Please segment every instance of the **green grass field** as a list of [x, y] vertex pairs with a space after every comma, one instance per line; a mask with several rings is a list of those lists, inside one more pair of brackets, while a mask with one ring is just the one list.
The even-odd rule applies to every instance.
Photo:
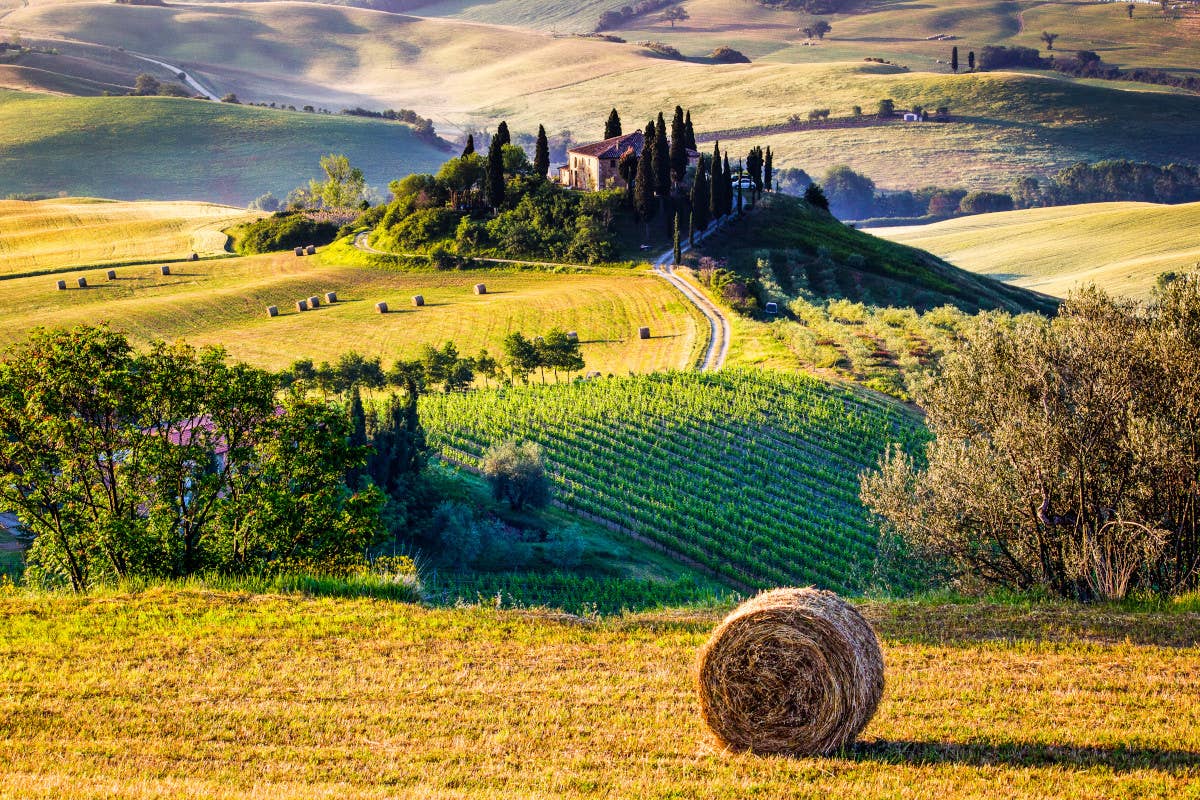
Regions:
[[1112, 203], [1025, 210], [955, 219], [926, 226], [871, 230], [879, 236], [931, 251], [957, 266], [1062, 298], [1073, 288], [1090, 282], [1116, 294], [1144, 298], [1154, 286], [1157, 276], [1164, 272], [1190, 270], [1200, 264], [1200, 246], [1194, 234], [1200, 224], [1200, 203], [1174, 206], [1134, 203]]
[[[282, 368], [298, 358], [335, 359], [349, 349], [382, 357], [386, 365], [396, 358], [413, 357], [422, 345], [454, 341], [462, 353], [473, 354], [484, 346], [497, 353], [503, 336], [513, 330], [535, 336], [554, 327], [579, 331], [588, 370], [618, 373], [687, 367], [695, 361], [707, 330], [697, 312], [665, 281], [646, 272], [623, 270], [577, 274], [502, 271], [398, 272], [343, 263], [335, 255], [301, 258], [285, 254], [173, 264], [171, 276], [160, 276], [156, 265], [119, 267], [117, 282], [106, 282], [103, 271], [95, 269], [0, 281], [0, 301], [11, 311], [0, 320], [0, 343], [20, 341], [33, 326], [66, 326], [103, 321], [128, 332], [135, 341], [182, 338], [194, 344], [221, 344], [236, 358], [267, 368]], [[297, 299], [337, 291], [339, 303], [304, 313], [294, 310]], [[649, 324], [655, 338], [639, 341], [636, 328]], [[423, 293], [427, 306], [414, 309], [410, 297]], [[278, 305], [280, 316], [270, 320], [264, 311], [267, 305]], [[394, 311], [382, 316], [374, 308], [382, 300]], [[487, 283], [487, 295], [473, 295], [472, 286]], [[76, 276], [87, 277], [89, 288], [75, 289]], [[56, 279], [68, 280], [69, 291], [57, 291]]]
[[84, 265], [116, 264], [152, 260], [171, 261], [187, 259], [193, 251], [202, 257], [226, 253], [228, 238], [223, 229], [254, 217], [243, 210], [212, 204], [188, 202], [114, 202], [82, 198], [60, 200], [26, 201], [0, 201], [0, 276], [50, 271]]
[[878, 713], [855, 749], [827, 758], [790, 759], [718, 752], [702, 726], [691, 680], [697, 650], [719, 619], [720, 611], [661, 612], [592, 622], [555, 614], [475, 608], [434, 610], [400, 603], [158, 589], [135, 595], [111, 594], [82, 598], [19, 594], [0, 599], [5, 635], [0, 638], [0, 736], [6, 745], [0, 775], [6, 798], [383, 798], [700, 798], [791, 797], [918, 798], [1195, 798], [1200, 780], [1199, 615], [1057, 605], [947, 605], [877, 602], [860, 606], [879, 631], [887, 664], [887, 687]]
[[331, 152], [345, 153], [365, 172], [369, 183], [381, 188], [398, 176], [437, 168], [448, 154], [416, 138], [408, 126], [370, 119], [279, 111], [191, 100], [134, 97], [72, 98], [0, 90], [0, 197], [13, 193], [59, 193], [127, 199], [202, 200], [241, 205], [269, 190], [282, 199], [289, 190], [319, 175], [319, 157]]

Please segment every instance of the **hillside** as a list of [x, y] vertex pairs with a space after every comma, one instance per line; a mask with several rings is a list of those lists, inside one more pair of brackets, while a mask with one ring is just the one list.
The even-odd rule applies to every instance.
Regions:
[[822, 299], [833, 297], [880, 306], [911, 307], [921, 311], [948, 304], [970, 312], [986, 309], [1000, 309], [1018, 313], [1025, 311], [1053, 312], [1058, 304], [1051, 298], [964, 271], [926, 252], [906, 246], [896, 247], [893, 243], [844, 224], [797, 198], [777, 194], [765, 196], [757, 209], [749, 212], [698, 247], [698, 254], [718, 258], [747, 278], [758, 278], [781, 306], [798, 297]]
[[921, 227], [873, 229], [875, 235], [933, 252], [960, 267], [1041, 292], [1062, 297], [1078, 285], [1093, 283], [1116, 294], [1139, 297], [1148, 295], [1161, 272], [1190, 270], [1200, 263], [1200, 247], [1194, 234], [1200, 224], [1200, 203], [1175, 206], [1134, 203], [1109, 203], [1024, 210], [956, 219]]
[[66, 194], [124, 199], [202, 199], [240, 206], [269, 190], [281, 199], [292, 188], [318, 176], [320, 156], [341, 151], [364, 170], [369, 184], [381, 188], [397, 176], [436, 168], [447, 157], [444, 151], [418, 139], [407, 125], [370, 119], [272, 110], [220, 103], [157, 97], [71, 98], [0, 90], [0, 197], [16, 193]]
[[[423, 273], [391, 271], [347, 263], [335, 255], [300, 258], [286, 254], [172, 264], [172, 275], [160, 276], [156, 264], [119, 268], [117, 281], [107, 281], [102, 270], [94, 268], [0, 281], [8, 311], [0, 320], [0, 346], [14, 343], [36, 325], [64, 326], [105, 321], [129, 333], [134, 342], [182, 337], [192, 343], [225, 345], [232, 357], [266, 368], [283, 368], [298, 358], [333, 359], [350, 350], [382, 358], [387, 366], [396, 358], [414, 357], [425, 343], [439, 346], [452, 339], [464, 354], [473, 355], [484, 347], [497, 353], [504, 335], [515, 330], [534, 336], [555, 327], [579, 332], [588, 369], [619, 373], [687, 367], [694, 362], [701, 343], [700, 315], [665, 280], [627, 270], [573, 274], [488, 270]], [[295, 300], [336, 290], [340, 302], [305, 314], [295, 311]], [[637, 338], [637, 327], [649, 324], [656, 337], [645, 342]], [[394, 313], [378, 315], [374, 303], [386, 301]], [[478, 282], [487, 283], [488, 295], [474, 295], [471, 288]], [[423, 294], [427, 306], [413, 309], [411, 295]], [[264, 311], [268, 305], [278, 305], [280, 316], [270, 320]], [[90, 288], [75, 289], [75, 279], [85, 276]], [[54, 289], [58, 277], [72, 287], [65, 292]]]
[[0, 277], [20, 273], [45, 272], [82, 265], [118, 264], [151, 260], [184, 260], [194, 252], [203, 257], [225, 253], [228, 238], [223, 229], [253, 217], [243, 210], [207, 203], [115, 202], [81, 198], [36, 201], [0, 201]]
[[737, 586], [812, 584], [842, 591], [861, 591], [878, 580], [904, 589], [906, 575], [872, 575], [877, 535], [858, 499], [858, 473], [873, 465], [892, 441], [912, 446], [921, 438], [919, 422], [900, 407], [811, 377], [755, 370], [726, 370], [715, 373], [672, 373], [591, 381], [567, 386], [536, 386], [485, 393], [424, 396], [420, 411], [431, 445], [452, 461], [474, 466], [489, 446], [512, 438], [540, 443], [554, 475], [559, 499], [570, 507], [698, 563]]
[[336, 797], [705, 798], [761, 797], [972, 798], [1190, 797], [1200, 773], [1199, 615], [1060, 605], [1005, 606], [868, 603], [860, 608], [879, 628], [888, 669], [886, 694], [875, 718], [853, 751], [821, 759], [764, 758], [718, 752], [703, 731], [691, 680], [696, 651], [720, 618], [718, 611], [656, 613], [596, 621], [573, 616], [483, 608], [431, 609], [400, 603], [160, 589], [84, 598], [21, 594], [1, 598], [0, 676], [8, 688], [0, 705], [0, 729], [8, 746], [3, 764], [4, 795], [15, 800], [69, 795], [81, 799], [120, 796], [235, 799]]

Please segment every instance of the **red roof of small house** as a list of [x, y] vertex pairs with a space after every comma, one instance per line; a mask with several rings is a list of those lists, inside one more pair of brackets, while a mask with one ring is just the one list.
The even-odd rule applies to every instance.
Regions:
[[604, 159], [617, 159], [626, 151], [633, 148], [635, 155], [641, 155], [644, 143], [644, 136], [641, 130], [631, 133], [590, 144], [582, 145], [569, 149], [567, 153]]

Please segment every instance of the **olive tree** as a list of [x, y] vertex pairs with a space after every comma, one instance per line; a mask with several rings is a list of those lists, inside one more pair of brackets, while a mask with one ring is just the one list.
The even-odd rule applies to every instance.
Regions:
[[485, 455], [482, 466], [484, 475], [492, 486], [494, 497], [498, 500], [507, 501], [514, 510], [520, 511], [527, 507], [544, 507], [549, 503], [551, 495], [550, 482], [545, 470], [540, 448], [534, 443], [505, 442], [491, 448]]

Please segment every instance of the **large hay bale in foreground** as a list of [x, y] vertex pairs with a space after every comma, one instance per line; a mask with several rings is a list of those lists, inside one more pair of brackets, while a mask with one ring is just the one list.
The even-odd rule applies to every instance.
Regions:
[[765, 754], [818, 755], [830, 754], [852, 743], [874, 715], [884, 687], [884, 658], [872, 626], [849, 604], [829, 591], [787, 588], [763, 593], [739, 606], [720, 624], [700, 652], [697, 684], [704, 721], [725, 747]]

